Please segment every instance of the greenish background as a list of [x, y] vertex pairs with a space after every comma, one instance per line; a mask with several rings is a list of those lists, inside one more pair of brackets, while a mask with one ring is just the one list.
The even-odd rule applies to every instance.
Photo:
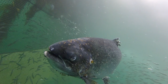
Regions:
[[[50, 44], [60, 41], [74, 38], [85, 37], [96, 37], [109, 39], [113, 39], [119, 36], [121, 43], [121, 49], [123, 56], [121, 62], [113, 74], [109, 75], [110, 77], [110, 84], [168, 84], [168, 44], [168, 33], [167, 35], [168, 27], [168, 7], [167, 5], [168, 1], [164, 0], [141, 0], [137, 1], [133, 0], [61, 0], [50, 0], [43, 6], [35, 6], [42, 9], [36, 10], [34, 16], [28, 19], [27, 18], [26, 14], [37, 1], [44, 1], [42, 0], [0, 0], [0, 13], [1, 17], [0, 22], [0, 84], [85, 84], [81, 79], [68, 76], [61, 74], [53, 69], [48, 63], [47, 59], [43, 56], [43, 52], [47, 49]], [[102, 80], [96, 80], [99, 84], [103, 84]], [[11, 10], [12, 13], [8, 14]], [[24, 3], [24, 5], [18, 5]], [[6, 15], [3, 13], [7, 12]]]

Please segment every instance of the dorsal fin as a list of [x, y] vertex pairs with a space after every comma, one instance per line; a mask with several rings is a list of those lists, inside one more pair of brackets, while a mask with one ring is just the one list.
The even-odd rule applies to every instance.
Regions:
[[121, 46], [120, 43], [119, 38], [118, 38], [114, 39], [114, 40], [117, 46]]

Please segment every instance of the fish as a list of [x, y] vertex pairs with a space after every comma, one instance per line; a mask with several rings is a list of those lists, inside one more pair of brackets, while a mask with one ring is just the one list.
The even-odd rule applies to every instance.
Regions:
[[52, 11], [53, 9], [54, 11], [54, 5], [52, 3], [50, 6]]
[[26, 84], [29, 79], [28, 75], [27, 77], [24, 84]]
[[5, 33], [7, 32], [1, 31], [0, 32], [1, 33]]
[[18, 40], [15, 41], [7, 45], [8, 46], [10, 46], [18, 42]]
[[11, 77], [13, 73], [13, 71], [15, 69], [13, 69], [10, 74]]
[[87, 84], [97, 84], [97, 82], [93, 80], [98, 79], [102, 79], [103, 77], [104, 84], [109, 84], [109, 80], [110, 82], [108, 75], [114, 72], [114, 71], [120, 62], [122, 57], [122, 54], [119, 48], [120, 44], [119, 38], [117, 38], [112, 40], [101, 38], [85, 37], [83, 38], [71, 39], [58, 42], [55, 43], [49, 46], [49, 49], [46, 51], [44, 51], [44, 55], [47, 59], [51, 66], [58, 71], [67, 75], [73, 76], [79, 78], [81, 78]]
[[31, 82], [31, 84], [33, 84], [33, 81], [30, 76], [29, 78]]
[[1, 72], [8, 68], [8, 67], [1, 69], [0, 72]]
[[17, 12], [20, 12], [20, 9], [18, 8], [16, 8]]
[[0, 29], [2, 29], [7, 28], [5, 26], [1, 26]]

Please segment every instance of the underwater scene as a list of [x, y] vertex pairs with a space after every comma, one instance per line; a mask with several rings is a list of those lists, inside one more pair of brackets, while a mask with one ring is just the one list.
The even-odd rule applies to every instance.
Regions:
[[[164, 0], [0, 0], [0, 84], [168, 84], [168, 32], [168, 1]], [[54, 59], [57, 66], [53, 65], [49, 59]], [[58, 46], [57, 44], [64, 47], [63, 49], [57, 50]], [[105, 56], [106, 54], [112, 56], [111, 59]], [[101, 56], [94, 57], [95, 54], [100, 54]], [[65, 56], [61, 58], [63, 52]], [[106, 75], [107, 80], [103, 79]], [[76, 57], [76, 53], [80, 55]], [[108, 71], [112, 71], [109, 74]], [[101, 72], [103, 76], [100, 76]], [[76, 44], [83, 45], [79, 46]], [[62, 71], [56, 69], [61, 69]], [[86, 49], [88, 49], [86, 53]]]

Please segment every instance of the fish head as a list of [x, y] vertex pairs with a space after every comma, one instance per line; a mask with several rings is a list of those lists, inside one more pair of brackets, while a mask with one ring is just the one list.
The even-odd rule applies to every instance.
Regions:
[[86, 72], [86, 71], [82, 69], [87, 68], [88, 65], [89, 67], [90, 62], [91, 54], [90, 54], [83, 48], [78, 45], [74, 44], [73, 43], [69, 45], [69, 43], [65, 42], [60, 42], [56, 43], [50, 46], [48, 51], [45, 51], [44, 54], [48, 59], [48, 60], [52, 67], [53, 67], [60, 72], [70, 75], [75, 76], [80, 76], [81, 71], [82, 73]]

